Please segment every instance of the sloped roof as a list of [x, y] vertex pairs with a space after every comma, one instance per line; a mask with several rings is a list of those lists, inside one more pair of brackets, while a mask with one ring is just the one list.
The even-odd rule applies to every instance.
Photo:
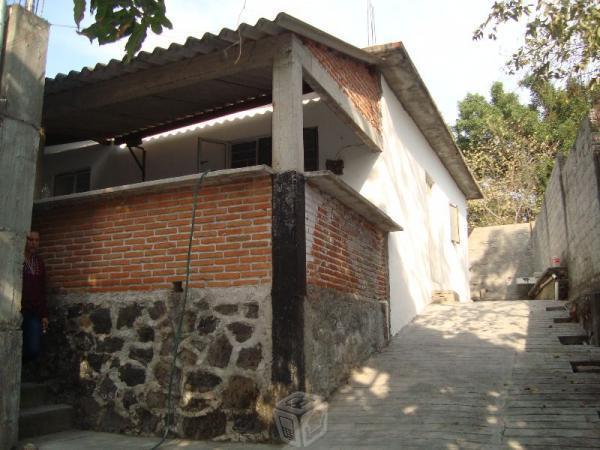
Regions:
[[[236, 31], [225, 28], [217, 35], [207, 33], [200, 39], [190, 37], [183, 45], [175, 44], [149, 52], [141, 52], [129, 63], [117, 60], [64, 74], [46, 80], [43, 123], [49, 145], [89, 139], [100, 141], [113, 138], [118, 142], [132, 141], [173, 129], [271, 103], [272, 68], [252, 63], [253, 54], [244, 55], [249, 63], [242, 73], [224, 71], [217, 77], [204, 76], [204, 72], [210, 72], [210, 67], [193, 65], [198, 57], [227, 54], [229, 50], [237, 56], [240, 42], [245, 49], [282, 35], [292, 33], [319, 43], [329, 48], [379, 69], [398, 98], [468, 199], [481, 198], [482, 194], [477, 185], [427, 89], [401, 43], [360, 49], [314, 27], [284, 13], [280, 13], [275, 20], [260, 19], [255, 25], [241, 24]], [[172, 83], [180, 69], [192, 69], [197, 82], [178, 85]], [[144, 83], [156, 79], [160, 79], [162, 84], [153, 83], [154, 90], [144, 91]], [[312, 91], [309, 86], [304, 85], [304, 93]], [[90, 98], [94, 102], [95, 108], [89, 108]], [[215, 65], [221, 60], [214, 58]]]
[[200, 39], [193, 37], [188, 37], [184, 44], [173, 43], [167, 48], [156, 47], [152, 52], [142, 51], [127, 64], [124, 58], [120, 60], [113, 59], [106, 64], [97, 63], [93, 68], [84, 67], [81, 71], [71, 71], [67, 74], [58, 73], [54, 78], [46, 78], [46, 95], [53, 94], [70, 89], [115, 78], [124, 75], [164, 65], [217, 51], [221, 51], [238, 44], [240, 39], [244, 42], [256, 41], [267, 37], [276, 36], [290, 32], [306, 37], [369, 64], [373, 64], [377, 62], [375, 58], [358, 48], [320, 30], [285, 13], [279, 13], [273, 21], [262, 18], [254, 25], [243, 23], [235, 30], [224, 28], [218, 34], [206, 33]]
[[467, 166], [464, 158], [425, 84], [419, 74], [402, 43], [398, 42], [370, 47], [364, 50], [378, 58], [377, 65], [391, 88], [415, 123], [468, 199], [479, 199], [484, 197]]

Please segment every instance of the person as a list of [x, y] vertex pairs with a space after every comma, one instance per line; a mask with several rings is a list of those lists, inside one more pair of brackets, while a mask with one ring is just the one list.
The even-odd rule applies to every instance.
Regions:
[[35, 362], [40, 355], [42, 334], [48, 330], [48, 311], [46, 297], [46, 274], [44, 262], [38, 254], [40, 239], [39, 232], [31, 231], [27, 236], [23, 269], [23, 278], [21, 310], [23, 320], [22, 324], [23, 338], [23, 358], [25, 362]]

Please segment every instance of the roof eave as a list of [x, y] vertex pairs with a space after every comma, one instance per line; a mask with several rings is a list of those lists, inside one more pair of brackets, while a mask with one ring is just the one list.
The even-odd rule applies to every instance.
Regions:
[[309, 24], [289, 15], [285, 13], [279, 13], [274, 21], [275, 24], [289, 31], [340, 52], [355, 59], [371, 65], [376, 65], [379, 61], [377, 57], [364, 49], [361, 49], [350, 44]]
[[438, 156], [468, 200], [479, 199], [483, 198], [483, 194], [469, 169], [461, 152], [457, 146], [451, 133], [445, 123], [426, 86], [401, 42], [386, 44], [369, 47], [364, 50], [376, 57], [378, 61], [376, 65], [383, 75], [392, 90]]

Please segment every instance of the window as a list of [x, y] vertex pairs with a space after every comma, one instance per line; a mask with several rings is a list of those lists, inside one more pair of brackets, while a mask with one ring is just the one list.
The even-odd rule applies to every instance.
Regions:
[[83, 170], [56, 175], [54, 178], [54, 196], [66, 195], [74, 193], [84, 192], [90, 190], [90, 169], [88, 168]]
[[459, 212], [458, 208], [455, 204], [450, 204], [450, 221], [451, 237], [451, 241], [456, 244], [460, 243]]
[[[231, 168], [237, 168], [261, 164], [272, 165], [272, 140], [270, 136], [232, 144], [231, 149]], [[304, 152], [304, 163], [306, 171], [313, 171], [318, 170], [318, 133], [317, 128], [306, 128], [303, 130]]]
[[248, 141], [250, 142], [245, 142], [233, 144], [231, 148], [231, 168], [237, 168], [256, 165], [257, 164], [256, 153], [256, 141]]

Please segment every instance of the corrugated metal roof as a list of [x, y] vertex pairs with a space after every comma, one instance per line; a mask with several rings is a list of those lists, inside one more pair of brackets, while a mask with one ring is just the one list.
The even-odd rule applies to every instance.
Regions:
[[[160, 141], [166, 138], [175, 136], [182, 135], [196, 131], [218, 126], [228, 123], [246, 120], [273, 113], [273, 105], [269, 105], [243, 111], [214, 119], [201, 122], [168, 131], [145, 137], [143, 140], [144, 143], [154, 141]], [[313, 94], [308, 94], [307, 98], [302, 99], [303, 105], [307, 105], [311, 103], [316, 103], [321, 101], [320, 97], [316, 96]]]
[[286, 32], [292, 32], [321, 43], [370, 64], [374, 64], [376, 60], [372, 55], [289, 15], [280, 12], [274, 21], [260, 18], [254, 26], [243, 23], [235, 31], [224, 27], [217, 36], [211, 33], [205, 33], [202, 38], [189, 37], [184, 44], [173, 43], [167, 48], [156, 47], [152, 52], [141, 51], [130, 63], [114, 59], [106, 64], [97, 64], [92, 68], [84, 68], [80, 71], [71, 71], [67, 74], [58, 74], [53, 78], [46, 78], [45, 95], [58, 93], [66, 90], [116, 78], [125, 74], [133, 73], [153, 67], [157, 67], [196, 56], [202, 55], [232, 47], [241, 41], [255, 41], [266, 37], [279, 35]]

